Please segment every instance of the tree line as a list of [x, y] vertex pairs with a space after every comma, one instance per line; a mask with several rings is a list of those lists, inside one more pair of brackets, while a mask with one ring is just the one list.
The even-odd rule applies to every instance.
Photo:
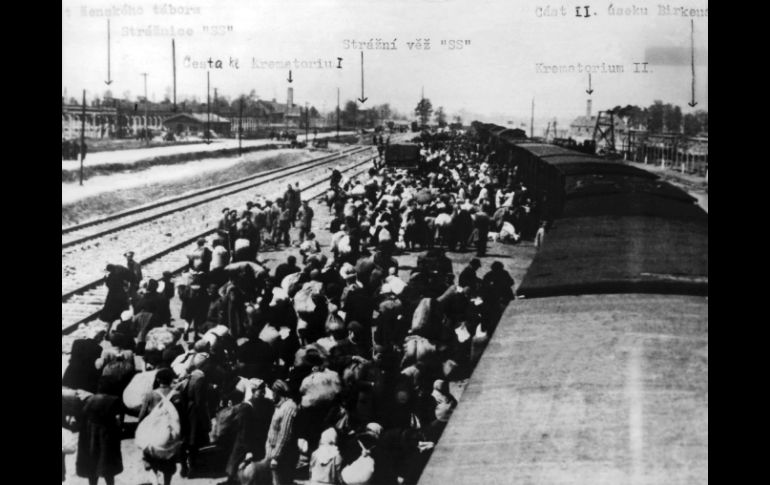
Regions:
[[[211, 112], [224, 116], [238, 116], [242, 104], [244, 117], [257, 117], [266, 115], [266, 104], [271, 104], [271, 100], [259, 99], [254, 89], [249, 94], [236, 97], [226, 96], [211, 96]], [[150, 110], [175, 111], [181, 113], [206, 113], [208, 109], [206, 100], [201, 100], [197, 95], [177, 101], [175, 110], [170, 93], [166, 93], [163, 100], [159, 102], [149, 101]], [[124, 92], [121, 98], [115, 98], [109, 89], [101, 96], [91, 101], [91, 106], [103, 106], [127, 109], [133, 109], [137, 106], [141, 109], [145, 100], [144, 96], [138, 96], [134, 102], [129, 91]], [[314, 106], [308, 106], [308, 110], [310, 118], [317, 118], [321, 116], [319, 110]], [[64, 96], [61, 103], [71, 105], [80, 105], [82, 101], [72, 97], [65, 103]], [[303, 116], [305, 116], [305, 107], [296, 105], [301, 108]]]
[[644, 129], [651, 133], [665, 133], [670, 132], [679, 133], [683, 131], [686, 136], [695, 136], [701, 133], [708, 133], [708, 112], [704, 110], [698, 110], [693, 113], [683, 114], [680, 107], [669, 103], [664, 104], [661, 100], [655, 100], [651, 106], [645, 108], [633, 105], [619, 106], [614, 107], [611, 111], [625, 120], [629, 127], [633, 129]]
[[[424, 126], [429, 124], [431, 116], [432, 114], [434, 117], [434, 121], [439, 128], [445, 128], [448, 124], [448, 117], [443, 107], [439, 106], [434, 112], [432, 104], [429, 98], [422, 98], [418, 103], [414, 111], [415, 116], [417, 116], [420, 121], [420, 125]], [[461, 125], [463, 120], [458, 115], [453, 117], [454, 124]]]

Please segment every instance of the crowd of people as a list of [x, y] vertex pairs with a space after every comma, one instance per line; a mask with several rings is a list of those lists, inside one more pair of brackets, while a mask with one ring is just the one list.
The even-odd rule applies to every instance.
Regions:
[[[534, 204], [525, 187], [516, 182], [515, 170], [490, 164], [490, 150], [469, 137], [459, 135], [446, 140], [423, 139], [422, 168], [414, 173], [384, 168], [370, 170], [366, 181], [346, 180], [335, 170], [327, 198], [332, 242], [326, 252], [315, 238], [315, 213], [296, 185], [288, 186], [284, 195], [273, 202], [258, 196], [241, 210], [226, 208], [211, 247], [202, 238], [189, 256], [189, 269], [175, 286], [169, 272], [158, 280], [144, 278], [132, 252], [125, 253], [126, 265], [108, 265], [106, 283], [109, 293], [98, 323], [89, 327], [87, 335], [73, 343], [69, 365], [63, 376], [63, 428], [79, 432], [75, 472], [95, 485], [101, 476], [109, 485], [123, 469], [120, 445], [127, 413], [140, 419], [134, 440], [142, 447], [144, 464], [156, 483], [170, 484], [178, 466], [183, 478], [213, 469], [226, 475], [225, 484], [290, 484], [299, 479], [312, 484], [415, 484], [457, 403], [449, 390], [449, 382], [467, 378], [487, 337], [514, 296], [514, 281], [501, 262], [494, 260], [486, 270], [477, 256], [456, 276], [446, 251], [463, 251], [474, 246], [478, 257], [485, 256], [490, 233], [510, 232], [509, 240], [534, 235]], [[259, 256], [267, 247], [292, 250], [285, 261], [271, 268]], [[416, 267], [404, 279], [396, 255], [419, 248]], [[183, 328], [174, 324], [169, 302], [176, 296], [180, 299]], [[64, 444], [61, 476], [65, 479]], [[145, 368], [135, 368], [138, 355]]]

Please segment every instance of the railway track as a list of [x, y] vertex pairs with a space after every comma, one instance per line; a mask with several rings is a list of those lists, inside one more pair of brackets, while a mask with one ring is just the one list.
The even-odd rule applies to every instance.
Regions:
[[[96, 319], [106, 297], [107, 289], [103, 286], [104, 277], [91, 281], [62, 295], [62, 334], [67, 335], [76, 329], [80, 324]], [[184, 271], [188, 264], [187, 256], [194, 247], [195, 241], [202, 237], [206, 237], [216, 232], [216, 227], [212, 227], [186, 238], [150, 255], [139, 261], [142, 265], [144, 274], [159, 277], [163, 271], [171, 271], [173, 275], [177, 275]], [[325, 192], [325, 185], [328, 181], [328, 177], [323, 176], [305, 184], [301, 189], [307, 200], [313, 200], [322, 197]], [[369, 164], [377, 157], [367, 157], [362, 161], [357, 161], [341, 169], [342, 173], [354, 178], [369, 169]], [[281, 195], [280, 191], [272, 194], [271, 198]]]
[[80, 290], [96, 276], [102, 274], [107, 262], [121, 262], [123, 253], [132, 249], [138, 258], [158, 253], [161, 248], [165, 248], [192, 237], [207, 229], [215, 227], [221, 216], [222, 207], [242, 207], [248, 201], [253, 201], [256, 195], [266, 195], [275, 191], [282, 184], [308, 181], [329, 177], [329, 166], [345, 167], [368, 156], [371, 151], [362, 151], [339, 159], [331, 158], [288, 171], [262, 178], [257, 187], [252, 187], [248, 190], [239, 190], [227, 189], [214, 197], [207, 195], [208, 202], [194, 205], [181, 210], [173, 210], [166, 214], [146, 221], [129, 224], [121, 230], [62, 249], [62, 296], [67, 296], [75, 290]]
[[259, 186], [291, 173], [296, 173], [368, 150], [368, 147], [353, 147], [341, 151], [295, 164], [265, 171], [225, 183], [191, 192], [171, 198], [134, 208], [82, 223], [62, 228], [62, 249], [78, 245], [125, 229], [216, 200], [221, 197], [230, 195]]

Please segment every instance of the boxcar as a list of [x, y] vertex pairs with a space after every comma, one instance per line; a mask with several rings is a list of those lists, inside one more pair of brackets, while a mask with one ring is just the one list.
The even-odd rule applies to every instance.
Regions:
[[420, 147], [416, 144], [393, 144], [388, 146], [387, 147], [385, 153], [385, 162], [386, 166], [393, 167], [413, 169], [418, 167], [420, 160]]
[[708, 217], [690, 195], [647, 172], [585, 154], [543, 144], [499, 144], [497, 155], [519, 167], [519, 175], [530, 189], [554, 206], [554, 221], [518, 290], [519, 298], [509, 305], [470, 379], [459, 404], [419, 481], [420, 485], [457, 484], [684, 484], [708, 482]]

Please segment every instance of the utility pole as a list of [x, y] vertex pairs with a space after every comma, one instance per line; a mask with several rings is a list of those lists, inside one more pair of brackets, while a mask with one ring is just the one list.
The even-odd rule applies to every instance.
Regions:
[[306, 101], [305, 111], [305, 115], [306, 141], [305, 139], [306, 144], [308, 143], [309, 123], [310, 118], [309, 117], [309, 109], [308, 104]]
[[532, 100], [531, 109], [531, 114], [530, 133], [530, 138], [534, 137], [533, 136], [534, 116], [535, 98], [533, 96]]
[[176, 68], [175, 45], [175, 41], [176, 40], [172, 39], [172, 59], [173, 81], [173, 111], [175, 112], [177, 111], [176, 80]]
[[336, 125], [336, 141], [339, 141], [340, 123], [340, 90], [341, 89], [337, 88], [337, 96]]
[[210, 143], [210, 103], [211, 105], [210, 98], [210, 71], [207, 71], [207, 118], [206, 131], [204, 134], [206, 139], [206, 143]]
[[80, 154], [80, 186], [84, 185], [83, 184], [83, 168], [85, 153], [85, 129], [86, 107], [86, 92], [84, 88], [83, 92], [82, 111], [81, 133]]
[[242, 95], [240, 99], [239, 114], [238, 134], [239, 148], [239, 156], [242, 155], [242, 133], [243, 129], [242, 127], [243, 105], [243, 97]]
[[145, 105], [144, 114], [144, 135], [147, 143], [149, 146], [149, 138], [147, 130], [148, 107], [147, 88], [147, 79], [148, 73], [141, 73], [144, 77], [144, 107]]

